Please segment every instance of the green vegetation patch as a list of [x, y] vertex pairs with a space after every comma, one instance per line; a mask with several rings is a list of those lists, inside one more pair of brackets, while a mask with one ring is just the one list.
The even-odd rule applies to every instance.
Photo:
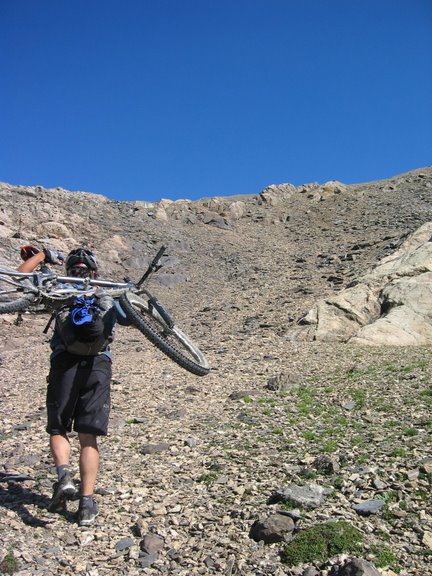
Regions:
[[355, 528], [345, 521], [337, 521], [323, 523], [304, 530], [298, 533], [291, 542], [287, 544], [282, 553], [282, 561], [289, 566], [295, 566], [306, 563], [318, 561], [323, 562], [336, 555], [346, 552], [355, 553], [360, 551], [363, 540], [362, 534]]
[[211, 484], [216, 480], [217, 476], [218, 475], [214, 472], [210, 472], [208, 473], [204, 473], [199, 476], [196, 481], [202, 483], [207, 484]]
[[418, 435], [418, 431], [417, 429], [412, 427], [408, 427], [403, 430], [403, 435], [405, 436], [412, 437]]
[[398, 570], [399, 566], [398, 565], [396, 556], [394, 552], [387, 546], [379, 545], [371, 547], [371, 551], [375, 558], [374, 562], [377, 568], [385, 568], [389, 567], [394, 570]]
[[427, 405], [432, 404], [432, 387], [429, 387], [429, 388], [420, 392], [420, 397]]
[[406, 449], [405, 449], [401, 447], [396, 447], [392, 450], [391, 455], [394, 457], [402, 457], [406, 456], [407, 452]]
[[5, 574], [9, 575], [13, 574], [19, 570], [18, 562], [14, 555], [10, 552], [8, 552], [0, 563], [0, 574]]

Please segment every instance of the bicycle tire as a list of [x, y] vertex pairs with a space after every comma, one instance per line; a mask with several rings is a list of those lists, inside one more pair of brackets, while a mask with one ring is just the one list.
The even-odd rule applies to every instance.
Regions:
[[42, 303], [47, 311], [55, 311], [65, 306], [72, 304], [75, 300], [75, 296], [68, 295], [66, 296], [54, 296], [50, 294], [43, 294], [41, 298]]
[[156, 311], [150, 309], [146, 301], [132, 293], [128, 292], [120, 296], [120, 304], [128, 320], [155, 346], [173, 361], [186, 370], [198, 376], [204, 376], [209, 373], [210, 367], [207, 360], [195, 344], [176, 326], [169, 328], [160, 316], [159, 319]]
[[0, 314], [12, 313], [25, 311], [36, 299], [36, 295], [29, 293], [19, 298], [13, 299], [0, 299]]

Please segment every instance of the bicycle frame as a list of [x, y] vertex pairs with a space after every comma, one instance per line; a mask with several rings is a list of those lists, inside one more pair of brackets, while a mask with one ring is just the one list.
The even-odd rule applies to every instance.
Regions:
[[[105, 294], [118, 301], [121, 309], [129, 322], [143, 334], [150, 342], [181, 367], [197, 376], [205, 376], [210, 370], [210, 365], [195, 343], [177, 326], [174, 320], [157, 299], [143, 285], [150, 275], [161, 268], [160, 259], [166, 250], [163, 246], [158, 252], [139, 281], [135, 283], [127, 278], [123, 283], [94, 278], [85, 278], [57, 275], [49, 271], [23, 272], [0, 268], [0, 280], [12, 287], [8, 290], [0, 290], [0, 313], [21, 313], [26, 310], [55, 312], [64, 305], [70, 305], [74, 296], [97, 295], [98, 287]], [[144, 293], [147, 298], [139, 297]]]
[[[0, 274], [6, 282], [18, 288], [24, 288], [28, 291], [40, 295], [47, 293], [52, 297], [56, 294], [63, 295], [76, 291], [69, 288], [58, 288], [50, 289], [49, 284], [57, 284], [78, 285], [80, 294], [90, 291], [90, 287], [110, 288], [110, 293], [118, 291], [118, 297], [125, 291], [130, 290], [137, 294], [144, 293], [151, 297], [151, 295], [142, 285], [149, 277], [153, 273], [161, 268], [159, 262], [167, 247], [162, 246], [144, 274], [137, 283], [130, 281], [120, 282], [116, 282], [94, 278], [82, 278], [58, 275], [51, 272], [21, 272], [0, 268]], [[22, 281], [14, 280], [14, 278], [28, 279], [30, 282], [23, 285]], [[5, 279], [6, 275], [10, 279]]]

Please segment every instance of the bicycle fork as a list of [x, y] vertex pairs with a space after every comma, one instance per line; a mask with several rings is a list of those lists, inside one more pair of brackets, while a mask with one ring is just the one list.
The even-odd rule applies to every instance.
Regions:
[[148, 299], [149, 311], [152, 312], [154, 308], [169, 328], [171, 330], [174, 326], [174, 321], [168, 313], [163, 307], [156, 297], [152, 296]]

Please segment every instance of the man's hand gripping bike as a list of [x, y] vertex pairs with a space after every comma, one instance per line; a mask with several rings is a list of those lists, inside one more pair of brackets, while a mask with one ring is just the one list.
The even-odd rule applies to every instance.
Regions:
[[205, 357], [191, 339], [177, 327], [173, 319], [158, 301], [143, 285], [150, 275], [161, 268], [160, 260], [166, 250], [163, 246], [159, 251], [140, 280], [136, 283], [129, 280], [119, 283], [97, 279], [87, 279], [57, 275], [50, 272], [38, 272], [24, 273], [0, 267], [0, 314], [20, 312], [42, 309], [52, 313], [72, 301], [74, 297], [93, 294], [96, 290], [100, 290], [118, 300], [123, 311], [129, 322], [141, 332], [153, 344], [171, 359], [183, 368], [196, 375], [201, 376], [208, 374], [210, 367]]

